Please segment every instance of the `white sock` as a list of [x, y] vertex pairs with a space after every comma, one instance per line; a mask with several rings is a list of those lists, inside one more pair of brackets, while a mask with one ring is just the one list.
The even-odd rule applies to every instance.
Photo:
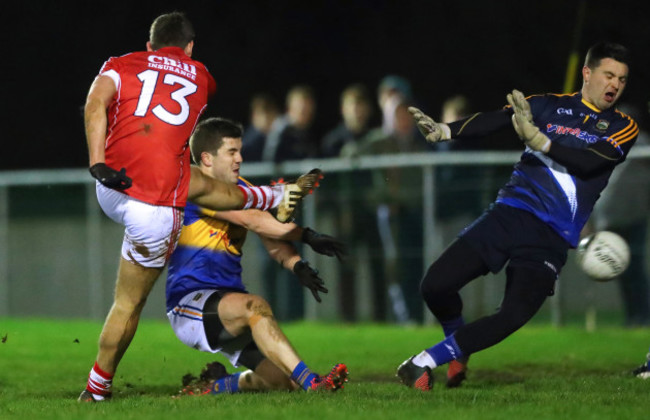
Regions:
[[421, 353], [415, 356], [412, 360], [412, 361], [416, 366], [423, 367], [427, 366], [432, 369], [436, 367], [437, 366], [435, 362], [431, 356], [427, 351], [422, 351]]

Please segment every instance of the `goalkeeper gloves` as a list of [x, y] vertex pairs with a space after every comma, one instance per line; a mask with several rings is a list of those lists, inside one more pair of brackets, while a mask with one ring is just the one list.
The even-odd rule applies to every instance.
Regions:
[[123, 190], [131, 187], [132, 183], [131, 178], [126, 175], [126, 169], [122, 167], [119, 172], [102, 162], [101, 162], [90, 167], [89, 170], [90, 174], [102, 184], [107, 187], [118, 190]]
[[309, 245], [317, 253], [329, 256], [335, 256], [340, 260], [343, 255], [345, 255], [345, 247], [344, 243], [337, 239], [328, 235], [319, 233], [305, 226], [302, 233], [301, 241]]
[[551, 143], [550, 139], [544, 134], [538, 128], [533, 122], [530, 106], [522, 93], [514, 89], [512, 93], [507, 95], [507, 102], [511, 105], [513, 110], [512, 121], [513, 126], [517, 134], [530, 149], [544, 153], [549, 151]]
[[324, 287], [324, 282], [318, 275], [318, 271], [309, 266], [308, 262], [304, 260], [300, 260], [294, 265], [293, 270], [294, 274], [298, 277], [299, 281], [302, 285], [310, 290], [316, 301], [320, 303], [321, 299], [318, 292], [328, 293], [328, 289]]
[[447, 141], [451, 139], [451, 131], [448, 125], [443, 123], [437, 123], [431, 118], [415, 107], [409, 107], [408, 110], [413, 117], [419, 130], [428, 142], [435, 143], [443, 141]]

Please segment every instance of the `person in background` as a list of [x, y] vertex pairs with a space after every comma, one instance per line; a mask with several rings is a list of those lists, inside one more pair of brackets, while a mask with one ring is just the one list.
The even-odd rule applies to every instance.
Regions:
[[251, 101], [250, 106], [250, 125], [244, 132], [242, 140], [242, 156], [245, 161], [252, 162], [261, 161], [267, 137], [272, 129], [273, 125], [278, 119], [280, 115], [280, 111], [276, 101], [268, 94], [262, 93], [254, 96]]
[[272, 128], [269, 133], [262, 154], [262, 161], [279, 163], [285, 161], [319, 157], [319, 146], [318, 139], [311, 130], [316, 114], [316, 101], [313, 89], [306, 85], [297, 85], [290, 89], [286, 97], [286, 112]]

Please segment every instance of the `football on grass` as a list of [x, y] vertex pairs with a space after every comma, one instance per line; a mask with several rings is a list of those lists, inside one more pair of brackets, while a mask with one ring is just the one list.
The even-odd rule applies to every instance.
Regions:
[[626, 241], [618, 234], [608, 231], [600, 231], [583, 238], [580, 242], [577, 248], [577, 261], [579, 266], [588, 276], [597, 281], [608, 281], [617, 277], [625, 271], [629, 265], [630, 255], [629, 247]]

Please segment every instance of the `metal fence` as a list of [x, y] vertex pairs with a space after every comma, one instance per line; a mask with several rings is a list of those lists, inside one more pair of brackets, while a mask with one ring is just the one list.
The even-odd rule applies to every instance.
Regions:
[[[374, 187], [357, 180], [372, 175], [386, 176], [384, 170], [411, 170], [411, 178], [401, 186], [397, 194], [411, 196], [417, 203], [407, 239], [418, 244], [417, 255], [409, 255], [410, 261], [418, 261], [419, 267], [406, 267], [416, 274], [406, 278], [397, 271], [385, 273], [389, 279], [377, 286], [373, 273], [377, 272], [375, 252], [382, 252], [380, 260], [393, 259], [399, 264], [402, 249], [386, 249], [385, 243], [378, 247], [362, 234], [353, 239], [353, 261], [346, 262], [355, 266], [354, 277], [344, 281], [354, 283], [354, 299], [345, 299], [351, 284], [342, 283], [342, 266], [337, 260], [314, 254], [309, 248], [302, 251], [320, 272], [331, 292], [318, 305], [307, 291], [299, 291], [298, 297], [287, 294], [291, 280], [279, 281], [271, 291], [266, 286], [265, 261], [256, 238], [250, 234], [244, 249], [244, 280], [250, 291], [264, 295], [273, 294], [272, 304], [280, 319], [292, 319], [290, 307], [299, 307], [298, 316], [309, 319], [342, 320], [346, 312], [359, 321], [372, 321], [384, 312], [383, 321], [406, 321], [400, 313], [405, 303], [417, 301], [417, 284], [423, 272], [455, 234], [473, 215], [441, 215], [441, 211], [458, 205], [459, 197], [473, 197], [481, 207], [494, 200], [496, 190], [506, 179], [512, 165], [519, 159], [520, 152], [448, 152], [370, 156], [353, 159], [323, 159], [281, 163], [246, 163], [241, 174], [254, 182], [267, 183], [270, 179], [304, 173], [317, 166], [327, 175], [317, 193], [304, 201], [300, 220], [303, 225], [341, 237], [351, 237], [340, 228], [348, 210], [357, 206], [368, 206], [366, 190]], [[94, 181], [85, 169], [0, 171], [0, 316], [73, 317], [102, 319], [110, 307], [123, 229], [103, 215], [96, 201]], [[587, 279], [576, 267], [571, 257], [563, 272], [556, 296], [548, 301], [540, 313], [559, 323], [566, 314], [583, 313], [595, 310], [620, 311], [621, 305], [615, 283], [597, 284]], [[463, 292], [468, 319], [491, 312], [499, 303], [504, 285], [504, 277], [489, 275], [469, 285]], [[153, 290], [142, 316], [151, 318], [164, 318], [164, 275]], [[421, 304], [407, 309], [409, 320], [429, 322], [431, 318]], [[650, 158], [650, 147], [638, 146], [633, 159]], [[455, 169], [457, 173], [469, 173], [478, 168], [482, 169], [459, 181], [445, 171]], [[373, 301], [377, 287], [384, 288], [385, 302]], [[383, 266], [379, 270], [391, 270]]]

